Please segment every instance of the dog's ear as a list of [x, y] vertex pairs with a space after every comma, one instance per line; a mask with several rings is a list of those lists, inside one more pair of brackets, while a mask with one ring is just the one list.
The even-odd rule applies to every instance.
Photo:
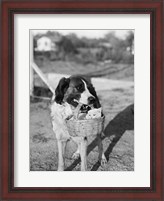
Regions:
[[62, 79], [60, 80], [58, 85], [55, 91], [55, 99], [56, 103], [61, 104], [63, 100], [64, 96], [65, 93], [69, 86], [70, 79], [68, 78], [62, 77], [64, 78], [60, 78]]
[[101, 106], [100, 101], [99, 103], [99, 99], [95, 90], [95, 89], [91, 83], [90, 82], [87, 86], [87, 87], [89, 91], [96, 99], [95, 103], [94, 104], [95, 109], [96, 108], [100, 108]]

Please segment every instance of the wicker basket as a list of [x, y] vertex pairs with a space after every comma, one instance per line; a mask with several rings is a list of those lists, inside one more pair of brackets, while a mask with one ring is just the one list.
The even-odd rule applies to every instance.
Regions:
[[82, 137], [100, 134], [103, 131], [104, 127], [104, 123], [105, 117], [103, 116], [99, 118], [89, 119], [82, 120], [78, 120], [78, 116], [79, 112], [81, 106], [79, 104], [78, 106], [75, 113], [75, 119], [66, 120], [66, 122], [69, 134], [73, 137], [77, 136]]

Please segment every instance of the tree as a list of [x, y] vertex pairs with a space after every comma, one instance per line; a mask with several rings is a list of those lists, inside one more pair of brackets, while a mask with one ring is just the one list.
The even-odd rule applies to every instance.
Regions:
[[129, 50], [131, 54], [132, 54], [134, 47], [134, 32], [133, 31], [129, 31], [126, 37], [125, 42], [127, 47], [129, 47]]

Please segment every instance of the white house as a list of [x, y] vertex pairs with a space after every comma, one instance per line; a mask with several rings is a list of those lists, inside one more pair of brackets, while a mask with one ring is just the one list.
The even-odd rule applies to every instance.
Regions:
[[37, 40], [37, 48], [36, 46], [35, 51], [55, 51], [56, 50], [56, 46], [55, 43], [53, 43], [51, 39], [49, 37], [43, 36]]

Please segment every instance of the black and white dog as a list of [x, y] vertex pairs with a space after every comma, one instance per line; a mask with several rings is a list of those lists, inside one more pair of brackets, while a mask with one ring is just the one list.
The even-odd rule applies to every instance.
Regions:
[[[86, 172], [87, 168], [87, 156], [86, 152], [87, 148], [87, 137], [71, 137], [68, 132], [65, 120], [74, 113], [73, 112], [79, 103], [83, 104], [81, 108], [81, 112], [85, 112], [90, 109], [91, 104], [93, 108], [100, 108], [101, 106], [95, 90], [93, 86], [90, 81], [83, 77], [79, 76], [72, 76], [68, 78], [62, 78], [59, 82], [57, 87], [55, 91], [55, 98], [51, 106], [51, 115], [52, 119], [53, 129], [56, 135], [58, 146], [58, 171], [64, 171], [64, 166], [65, 150], [67, 141], [71, 139], [77, 143], [78, 147], [77, 151], [73, 154], [73, 158], [81, 157], [81, 170]], [[99, 159], [103, 165], [106, 161], [103, 151], [101, 136], [101, 132], [98, 136], [99, 136], [98, 149], [99, 147]]]

